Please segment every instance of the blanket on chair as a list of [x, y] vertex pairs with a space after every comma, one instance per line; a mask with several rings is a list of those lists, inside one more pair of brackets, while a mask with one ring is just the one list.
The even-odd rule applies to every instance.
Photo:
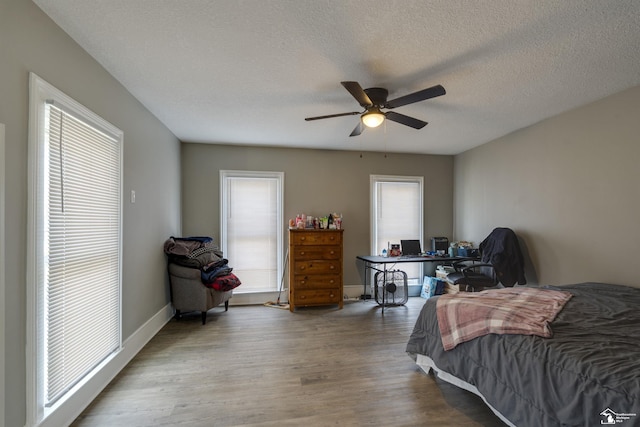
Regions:
[[216, 277], [213, 281], [208, 283], [204, 283], [205, 286], [215, 289], [215, 290], [224, 292], [232, 290], [241, 285], [241, 281], [232, 273], [227, 274]]
[[569, 292], [535, 288], [506, 288], [504, 289], [493, 289], [475, 293], [462, 292], [455, 294], [446, 294], [439, 297], [436, 307], [437, 316], [444, 349], [451, 350], [461, 343], [486, 334], [512, 334], [535, 335], [548, 338], [552, 336], [550, 324], [572, 296]]

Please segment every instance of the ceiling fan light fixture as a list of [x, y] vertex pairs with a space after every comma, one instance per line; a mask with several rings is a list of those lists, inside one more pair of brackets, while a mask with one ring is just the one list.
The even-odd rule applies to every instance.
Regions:
[[379, 126], [385, 120], [385, 116], [378, 108], [374, 108], [362, 115], [362, 121], [367, 127], [374, 128]]

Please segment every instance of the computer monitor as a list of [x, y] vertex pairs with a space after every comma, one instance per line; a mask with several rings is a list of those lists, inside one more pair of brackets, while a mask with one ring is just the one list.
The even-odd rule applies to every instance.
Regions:
[[419, 240], [401, 240], [401, 244], [402, 256], [417, 256], [422, 253], [421, 249], [421, 245]]

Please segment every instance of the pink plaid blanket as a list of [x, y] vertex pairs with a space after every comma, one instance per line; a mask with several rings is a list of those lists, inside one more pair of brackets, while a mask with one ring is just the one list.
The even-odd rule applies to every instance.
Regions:
[[547, 338], [553, 336], [549, 325], [572, 296], [569, 292], [532, 288], [506, 288], [495, 289], [474, 293], [461, 292], [456, 294], [446, 294], [439, 297], [436, 307], [438, 320], [444, 349], [451, 350], [459, 344], [477, 337], [491, 333], [500, 334], [513, 334], [536, 335]]

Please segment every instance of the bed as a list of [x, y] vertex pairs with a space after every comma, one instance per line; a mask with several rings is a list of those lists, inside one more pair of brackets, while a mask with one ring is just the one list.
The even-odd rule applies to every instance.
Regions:
[[619, 425], [625, 427], [640, 426], [640, 289], [617, 285], [598, 283], [579, 284], [544, 288], [568, 292], [572, 295], [550, 325], [553, 335], [550, 339], [532, 335], [504, 334], [489, 334], [458, 344], [452, 350], [444, 351], [436, 311], [437, 297], [428, 299], [421, 311], [405, 350], [426, 373], [432, 370], [442, 379], [479, 395], [492, 410], [508, 425], [522, 427]]

